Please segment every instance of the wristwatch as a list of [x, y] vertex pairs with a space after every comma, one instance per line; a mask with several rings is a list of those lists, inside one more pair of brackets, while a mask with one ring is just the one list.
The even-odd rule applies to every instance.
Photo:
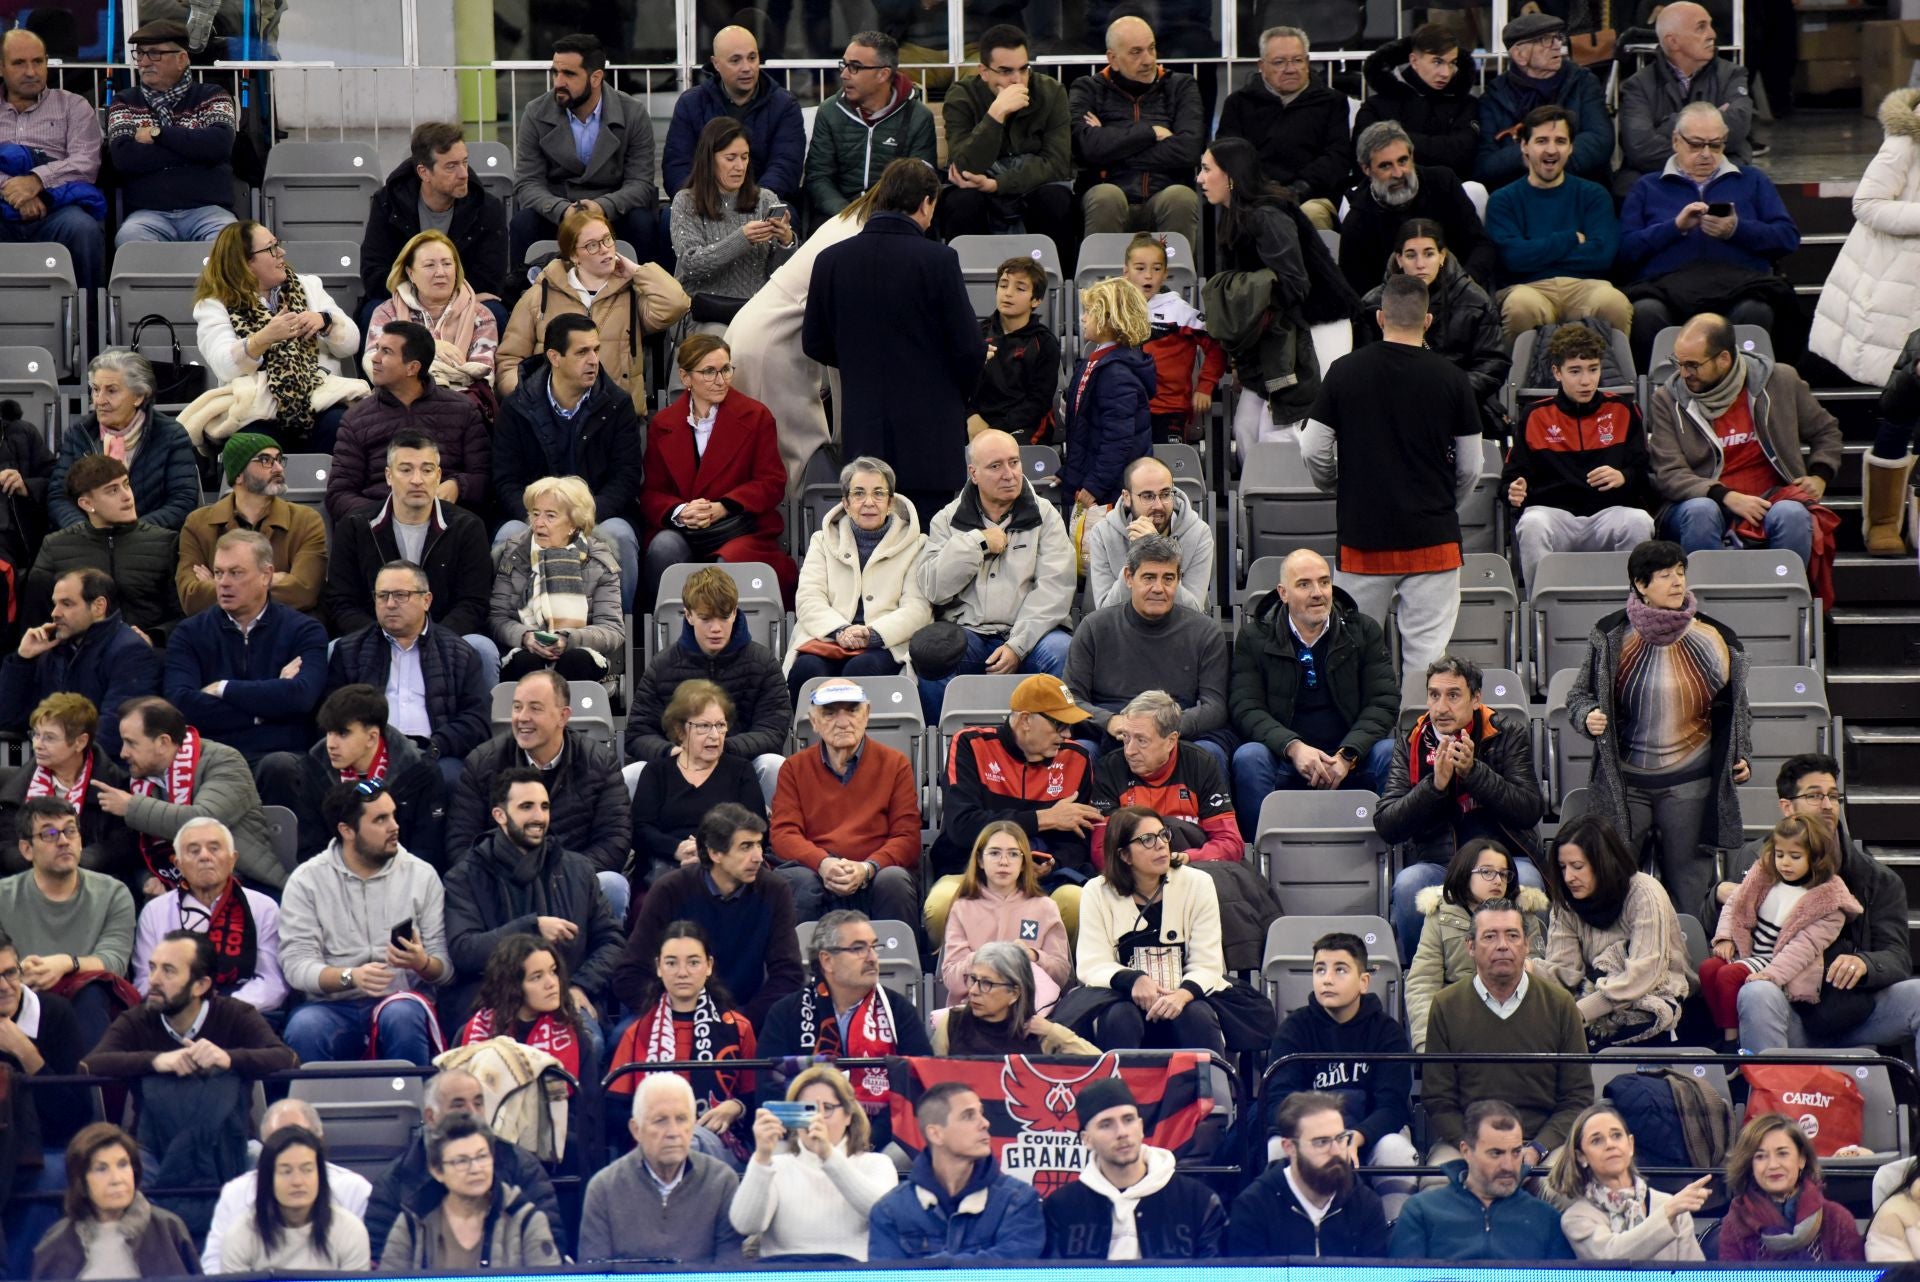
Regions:
[[352, 967], [341, 968], [340, 976], [342, 985], [342, 991], [350, 991], [358, 987]]
[[1356, 766], [1360, 758], [1360, 754], [1350, 746], [1343, 746], [1337, 750], [1335, 755], [1345, 761], [1349, 767]]

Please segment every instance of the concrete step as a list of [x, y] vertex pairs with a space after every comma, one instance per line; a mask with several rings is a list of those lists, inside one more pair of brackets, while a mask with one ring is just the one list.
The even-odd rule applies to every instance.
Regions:
[[[1913, 557], [1875, 557], [1858, 550], [1843, 550], [1836, 555], [1834, 567], [1835, 589], [1839, 600], [1849, 606], [1864, 606], [1902, 603], [1920, 605], [1920, 575], [1916, 575]], [[1857, 515], [1851, 522], [1855, 531], [1854, 548], [1859, 548]]]
[[1832, 668], [1882, 667], [1920, 669], [1920, 607], [1877, 604], [1869, 606], [1839, 606], [1829, 613], [1832, 625], [1828, 663]]
[[1909, 839], [1920, 826], [1920, 787], [1907, 784], [1849, 786], [1847, 812], [1849, 828], [1853, 835], [1867, 842], [1897, 842]]
[[1845, 765], [1849, 785], [1898, 785], [1920, 780], [1920, 724], [1859, 724], [1847, 723], [1844, 737]]
[[1838, 669], [1830, 667], [1826, 680], [1830, 711], [1846, 720], [1849, 726], [1904, 724], [1920, 722], [1920, 673], [1911, 667], [1861, 667]]
[[1782, 260], [1779, 266], [1783, 275], [1796, 286], [1812, 284], [1817, 292], [1837, 260], [1846, 235], [1836, 232], [1803, 234], [1800, 248]]

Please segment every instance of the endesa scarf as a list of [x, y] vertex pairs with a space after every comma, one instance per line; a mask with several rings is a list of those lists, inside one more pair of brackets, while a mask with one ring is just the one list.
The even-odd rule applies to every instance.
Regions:
[[25, 795], [29, 799], [48, 796], [56, 796], [66, 801], [78, 815], [83, 812], [93, 773], [93, 755], [90, 750], [83, 759], [82, 767], [71, 787], [62, 789], [50, 771], [42, 766], [35, 766]]
[[[378, 741], [376, 750], [365, 778], [376, 784], [385, 784], [389, 766], [389, 749], [383, 734]], [[338, 773], [339, 780], [344, 783], [357, 782], [364, 777], [358, 771], [349, 767], [341, 769]]]
[[[552, 1055], [566, 1071], [577, 1079], [580, 1071], [580, 1042], [572, 1027], [550, 1013], [541, 1015], [522, 1033], [511, 1034], [516, 1040], [529, 1047]], [[482, 1007], [468, 1022], [461, 1032], [460, 1045], [471, 1045], [489, 1040], [496, 1035], [493, 1010]]]
[[[739, 1059], [743, 1051], [737, 1024], [726, 1017], [704, 988], [692, 1014], [690, 1059], [716, 1066], [683, 1073], [692, 1087], [701, 1111], [711, 1109], [751, 1089], [751, 1075], [734, 1068], [718, 1067], [726, 1061]], [[676, 1022], [670, 1002], [663, 996], [649, 1017], [635, 1023], [634, 1036], [636, 1044], [644, 1023], [645, 1046], [630, 1046], [641, 1063], [666, 1063], [684, 1058], [677, 1050]], [[631, 1076], [624, 1080], [632, 1087], [639, 1079]]]
[[[201, 756], [202, 740], [196, 728], [188, 727], [182, 742], [162, 781], [144, 777], [131, 781], [129, 791], [139, 796], [160, 797], [170, 805], [191, 805], [194, 785]], [[142, 834], [139, 839], [139, 849], [150, 873], [170, 889], [180, 889], [182, 878], [172, 861], [173, 849], [171, 840]]]
[[[801, 1024], [800, 1049], [824, 1056], [849, 1059], [880, 1058], [897, 1052], [898, 1044], [895, 1021], [884, 989], [877, 986], [854, 1008], [844, 1047], [827, 984], [820, 980], [811, 988], [802, 990], [800, 1012]], [[884, 1067], [874, 1066], [851, 1075], [856, 1097], [871, 1116], [887, 1110], [890, 1090], [889, 1077]], [[827, 1012], [824, 1021], [817, 1017], [820, 1010]]]
[[257, 969], [258, 932], [246, 897], [238, 879], [232, 877], [211, 909], [204, 908], [184, 885], [172, 892], [178, 896], [179, 919], [184, 929], [203, 929], [217, 958], [212, 976], [217, 993], [229, 996], [242, 985], [252, 979]]

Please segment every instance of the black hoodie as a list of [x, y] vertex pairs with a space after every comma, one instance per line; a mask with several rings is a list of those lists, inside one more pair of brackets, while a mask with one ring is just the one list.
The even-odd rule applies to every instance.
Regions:
[[1048, 444], [1057, 432], [1053, 411], [1061, 376], [1060, 343], [1035, 311], [1025, 326], [1009, 334], [1004, 331], [1002, 318], [997, 312], [981, 325], [991, 352], [967, 408], [969, 414], [978, 414], [990, 427], [1009, 432], [1022, 444]]
[[[1369, 1063], [1361, 1060], [1342, 1059], [1277, 1066], [1267, 1088], [1269, 1128], [1280, 1103], [1297, 1091], [1329, 1092], [1342, 1098], [1346, 1124], [1361, 1132], [1367, 1145], [1410, 1124], [1412, 1062]], [[1379, 998], [1370, 993], [1362, 995], [1357, 1013], [1344, 1024], [1335, 1021], [1320, 1005], [1316, 996], [1310, 994], [1306, 1005], [1287, 1014], [1274, 1039], [1269, 1053], [1275, 1062], [1287, 1055], [1307, 1052], [1410, 1053], [1412, 1048], [1404, 1028], [1387, 1014]]]
[[1479, 147], [1478, 102], [1471, 94], [1474, 78], [1470, 55], [1462, 54], [1462, 65], [1445, 89], [1433, 90], [1409, 67], [1412, 39], [1400, 39], [1381, 46], [1365, 59], [1364, 71], [1368, 92], [1352, 125], [1355, 138], [1374, 122], [1391, 119], [1399, 122], [1412, 140], [1417, 160], [1422, 164], [1443, 166], [1462, 176], [1472, 175]]

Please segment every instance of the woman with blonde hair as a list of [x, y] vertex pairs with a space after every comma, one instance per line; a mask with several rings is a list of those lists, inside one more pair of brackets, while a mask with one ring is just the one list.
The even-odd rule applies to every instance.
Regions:
[[515, 306], [497, 351], [495, 385], [501, 396], [510, 395], [519, 385], [520, 365], [540, 351], [550, 319], [568, 313], [589, 315], [602, 338], [600, 356], [604, 372], [629, 390], [636, 412], [644, 412], [647, 401], [641, 344], [646, 335], [666, 329], [688, 312], [690, 300], [677, 281], [656, 263], [636, 263], [620, 253], [608, 219], [591, 206], [576, 206], [562, 219], [557, 230], [558, 255], [544, 267]]
[[[925, 914], [930, 933], [942, 933], [941, 976], [951, 1003], [960, 1004], [969, 999], [968, 968], [978, 950], [994, 940], [1016, 940], [1038, 971], [1033, 977], [1033, 1008], [1048, 1013], [1073, 975], [1069, 936], [1058, 901], [1044, 893], [1028, 836], [1018, 823], [998, 819], [982, 827], [961, 875], [941, 878], [928, 894]], [[1071, 893], [1070, 907], [1077, 911], [1082, 888], [1073, 886], [1055, 894]], [[937, 931], [935, 922], [943, 919], [944, 932]]]
[[889, 1158], [870, 1151], [870, 1123], [842, 1071], [830, 1065], [815, 1065], [798, 1074], [788, 1086], [785, 1100], [814, 1109], [801, 1125], [791, 1128], [764, 1105], [756, 1112], [753, 1125], [754, 1149], [728, 1211], [734, 1228], [744, 1235], [759, 1234], [759, 1258], [796, 1262], [866, 1261], [870, 1208], [898, 1184], [898, 1172]]
[[1711, 1196], [1712, 1175], [1703, 1176], [1671, 1194], [1650, 1188], [1635, 1164], [1635, 1138], [1615, 1106], [1602, 1101], [1586, 1108], [1572, 1123], [1569, 1142], [1555, 1153], [1548, 1178], [1549, 1200], [1563, 1207], [1561, 1225], [1566, 1238], [1580, 1259], [1643, 1261], [1701, 1261], [1705, 1258], [1696, 1239], [1692, 1216], [1703, 1208]]
[[1141, 349], [1151, 333], [1145, 300], [1139, 289], [1123, 277], [1112, 277], [1081, 291], [1083, 354], [1067, 384], [1063, 434], [1067, 453], [1058, 476], [1062, 490], [1073, 495], [1076, 508], [1114, 504], [1120, 493], [1127, 464], [1152, 452], [1151, 402], [1157, 386], [1154, 360]]
[[500, 329], [490, 309], [482, 304], [468, 280], [457, 247], [443, 231], [429, 229], [416, 234], [403, 246], [386, 280], [390, 295], [372, 314], [365, 338], [365, 353], [370, 353], [384, 328], [395, 321], [409, 321], [426, 327], [438, 346], [429, 374], [438, 385], [467, 393], [491, 420], [495, 402], [491, 389]]
[[223, 228], [213, 244], [195, 290], [193, 311], [199, 355], [217, 386], [184, 410], [180, 420], [197, 446], [207, 439], [220, 442], [244, 425], [257, 425], [287, 449], [329, 454], [348, 402], [368, 395], [368, 384], [344, 374], [361, 348], [358, 328], [327, 292], [318, 276], [295, 273], [280, 238], [260, 222], [242, 221]]
[[509, 541], [500, 553], [490, 603], [489, 628], [504, 656], [499, 680], [510, 681], [540, 668], [550, 668], [569, 680], [602, 680], [624, 668], [626, 646], [618, 558], [612, 545], [593, 534], [595, 503], [583, 480], [573, 476], [541, 478], [526, 487], [524, 498], [531, 524], [527, 532]]

